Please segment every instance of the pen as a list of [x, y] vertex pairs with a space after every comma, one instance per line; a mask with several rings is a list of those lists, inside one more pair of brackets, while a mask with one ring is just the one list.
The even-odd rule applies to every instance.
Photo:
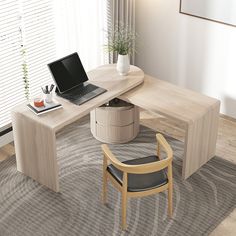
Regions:
[[54, 84], [51, 84], [49, 92], [51, 92], [53, 90], [54, 86]]

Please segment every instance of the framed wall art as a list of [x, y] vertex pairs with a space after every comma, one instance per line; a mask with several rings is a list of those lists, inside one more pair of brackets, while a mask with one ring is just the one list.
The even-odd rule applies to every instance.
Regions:
[[180, 0], [180, 7], [179, 11], [180, 13], [200, 18], [227, 25], [236, 27], [236, 0]]

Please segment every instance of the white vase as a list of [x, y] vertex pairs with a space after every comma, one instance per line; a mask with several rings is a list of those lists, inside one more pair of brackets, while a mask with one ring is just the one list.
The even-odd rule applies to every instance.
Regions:
[[121, 54], [118, 55], [117, 68], [116, 66], [118, 73], [119, 71], [119, 74], [123, 76], [126, 75], [128, 74], [126, 73], [128, 73], [130, 69], [130, 64], [129, 57], [128, 53], [127, 55], [119, 55]]

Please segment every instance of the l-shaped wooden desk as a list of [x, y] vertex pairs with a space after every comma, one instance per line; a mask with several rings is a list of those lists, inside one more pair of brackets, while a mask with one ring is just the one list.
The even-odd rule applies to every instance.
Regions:
[[59, 184], [56, 148], [56, 133], [62, 128], [86, 115], [95, 108], [118, 96], [122, 99], [130, 102], [142, 108], [150, 111], [154, 113], [158, 113], [181, 123], [186, 131], [182, 173], [183, 179], [187, 178], [215, 155], [216, 140], [218, 127], [219, 109], [220, 104], [218, 100], [184, 89], [178, 87], [169, 83], [144, 75], [139, 68], [132, 66], [128, 75], [124, 77], [118, 75], [114, 65], [106, 65], [89, 72], [88, 76], [91, 82], [109, 91], [91, 100], [80, 106], [77, 106], [61, 98], [56, 98], [62, 103], [63, 108], [43, 115], [39, 117], [29, 111], [25, 103], [13, 109], [12, 114], [12, 119], [17, 165], [17, 170], [32, 178], [40, 183], [57, 192], [59, 191]]

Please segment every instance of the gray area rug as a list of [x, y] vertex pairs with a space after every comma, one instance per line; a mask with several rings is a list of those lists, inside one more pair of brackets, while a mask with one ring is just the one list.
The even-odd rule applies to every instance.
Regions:
[[[140, 236], [151, 235], [173, 235], [178, 236], [207, 235], [235, 208], [236, 200], [236, 166], [216, 156], [186, 181], [181, 181], [181, 158], [183, 154], [183, 143], [170, 138], [167, 138], [174, 150], [174, 161], [173, 165], [174, 181], [174, 210], [173, 219], [169, 219], [167, 215], [167, 199], [165, 193], [129, 200], [127, 221], [128, 225], [127, 231], [121, 231], [120, 223], [121, 196], [110, 184], [108, 198], [109, 204], [105, 207], [101, 202], [102, 174], [102, 156], [100, 147], [101, 143], [93, 138], [90, 132], [89, 120], [72, 124], [59, 133], [57, 141], [60, 172], [60, 193], [55, 193], [40, 185], [31, 179], [17, 172], [14, 156], [0, 164], [0, 236], [18, 236], [67, 235], [102, 235], [106, 236], [117, 235], [136, 235]], [[155, 153], [156, 144], [155, 132], [142, 126], [138, 137], [129, 144], [117, 145], [111, 145], [111, 148], [120, 160], [135, 158]]]

